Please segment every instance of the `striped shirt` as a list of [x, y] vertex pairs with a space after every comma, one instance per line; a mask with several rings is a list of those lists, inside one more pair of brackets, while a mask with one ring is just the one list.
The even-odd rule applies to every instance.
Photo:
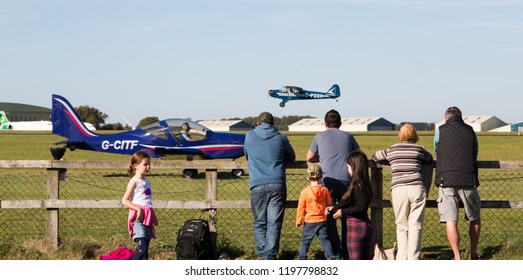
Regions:
[[372, 158], [374, 162], [379, 162], [383, 163], [385, 161], [390, 164], [392, 172], [392, 176], [391, 189], [399, 186], [410, 185], [423, 185], [423, 178], [421, 172], [422, 163], [430, 163], [433, 159], [432, 155], [421, 146], [413, 143], [402, 142], [395, 144], [384, 150], [377, 151]]

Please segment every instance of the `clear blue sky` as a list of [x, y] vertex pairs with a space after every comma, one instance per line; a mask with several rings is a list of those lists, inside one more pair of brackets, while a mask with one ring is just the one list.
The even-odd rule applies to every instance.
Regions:
[[[330, 109], [336, 109], [345, 117], [383, 117], [393, 122], [412, 121], [436, 122], [441, 120], [445, 109], [450, 106], [459, 106], [465, 115], [494, 115], [509, 123], [523, 122], [523, 1], [497, 0], [390, 0], [331, 0], [315, 1], [301, 0], [217, 1], [207, 0], [179, 1], [74, 1], [0, 0], [0, 101], [22, 103], [50, 107], [53, 92], [65, 96], [75, 106], [86, 105], [94, 107], [109, 115], [107, 123], [124, 122], [122, 115], [135, 125], [144, 117], [210, 119], [256, 116], [263, 111], [271, 111], [275, 116], [294, 115], [310, 115], [321, 118]], [[294, 85], [313, 90], [327, 90], [334, 82], [340, 85], [342, 95], [338, 100], [290, 101], [284, 109], [278, 106], [279, 100], [268, 97], [267, 90], [285, 85]]]

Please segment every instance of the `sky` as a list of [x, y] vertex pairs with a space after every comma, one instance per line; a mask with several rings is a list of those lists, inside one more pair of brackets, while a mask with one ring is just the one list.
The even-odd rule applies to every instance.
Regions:
[[[278, 117], [289, 115], [307, 115], [322, 118], [329, 109], [338, 110], [343, 117], [382, 117], [392, 122], [439, 122], [448, 106], [458, 106], [466, 116], [493, 115], [508, 123], [523, 122], [523, 1], [509, 0], [316, 0], [234, 0], [229, 1], [207, 0], [178, 1], [106, 0], [75, 1], [57, 0], [0, 0], [0, 102], [23, 103], [50, 108], [52, 94], [59, 94], [67, 98], [73, 106], [88, 105], [108, 114], [107, 123], [126, 123], [125, 118], [134, 126], [143, 118], [153, 116], [160, 118], [190, 118], [194, 120], [214, 120], [255, 116], [266, 110]], [[327, 91], [333, 83], [340, 85], [341, 97], [337, 100], [290, 101], [284, 108], [279, 107], [280, 100], [269, 97], [267, 91], [291, 85], [317, 91]]]

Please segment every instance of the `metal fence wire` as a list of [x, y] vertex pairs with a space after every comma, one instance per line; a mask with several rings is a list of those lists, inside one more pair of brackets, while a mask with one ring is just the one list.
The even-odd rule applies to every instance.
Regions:
[[[123, 207], [117, 208], [81, 208], [68, 207], [59, 210], [59, 234], [61, 242], [84, 241], [97, 244], [98, 248], [113, 244], [114, 240], [122, 240], [123, 244], [133, 246], [126, 229], [127, 209]], [[122, 170], [68, 169], [66, 175], [60, 183], [59, 196], [60, 200], [121, 200], [129, 179]], [[227, 209], [218, 209], [217, 223], [218, 231], [217, 248], [228, 252], [232, 258], [255, 259], [252, 224], [253, 220], [251, 210], [247, 206]], [[2, 247], [19, 245], [44, 238], [46, 230], [46, 211], [45, 207], [23, 208], [0, 208], [0, 259], [2, 255]], [[523, 227], [522, 208], [484, 208], [482, 212], [482, 229], [479, 248], [484, 255], [492, 255], [515, 236], [519, 236]], [[151, 182], [153, 193], [153, 201], [191, 201], [204, 199], [207, 186], [205, 173], [200, 173], [196, 178], [184, 178], [179, 171], [154, 170], [147, 177]], [[0, 201], [11, 200], [30, 200], [39, 201], [47, 199], [47, 185], [48, 175], [45, 169], [15, 169], [0, 169]], [[480, 195], [482, 200], [499, 201], [523, 201], [523, 169], [510, 170], [481, 170], [480, 175]], [[193, 218], [208, 218], [207, 213], [202, 213], [201, 209], [180, 209], [160, 208], [155, 210], [160, 224], [156, 228], [157, 238], [151, 244], [155, 251], [162, 253], [160, 258], [175, 259], [176, 234], [184, 221]], [[450, 251], [444, 225], [439, 223], [439, 215], [436, 207], [427, 207], [423, 226], [422, 259], [437, 259], [443, 249]], [[250, 197], [248, 172], [240, 177], [235, 177], [230, 174], [230, 170], [218, 170], [217, 200], [238, 201], [248, 201]], [[295, 228], [296, 209], [292, 207], [286, 209], [280, 247], [280, 259], [295, 259], [301, 238], [301, 231]], [[287, 179], [288, 201], [297, 201], [301, 190], [307, 185], [304, 170], [294, 169], [288, 170]], [[396, 237], [396, 230], [392, 208], [383, 208], [383, 247], [388, 248], [393, 247]], [[390, 171], [385, 168], [383, 172], [383, 200], [390, 200]], [[460, 216], [461, 247], [468, 247], [468, 223]], [[311, 258], [322, 259], [324, 255], [316, 238], [311, 245], [309, 252]], [[437, 196], [437, 188], [433, 187], [429, 194], [429, 200], [435, 200]], [[90, 255], [85, 257], [96, 259], [97, 255]]]

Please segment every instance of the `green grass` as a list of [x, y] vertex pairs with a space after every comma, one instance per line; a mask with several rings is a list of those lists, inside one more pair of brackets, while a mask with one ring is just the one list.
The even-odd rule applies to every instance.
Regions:
[[[133, 245], [122, 229], [122, 219], [126, 214], [126, 209], [61, 209], [61, 230], [62, 244], [56, 252], [47, 250], [38, 236], [43, 236], [45, 229], [45, 209], [10, 209], [0, 211], [0, 224], [13, 224], [18, 218], [24, 222], [18, 227], [3, 227], [0, 231], [0, 241], [3, 234], [17, 237], [13, 242], [2, 241], [0, 247], [0, 259], [96, 259], [99, 255], [117, 247]], [[481, 253], [488, 259], [523, 259], [522, 240], [520, 232], [521, 218], [522, 210], [506, 209], [486, 209], [483, 213], [484, 223], [480, 244]], [[61, 185], [61, 199], [120, 199], [128, 179], [125, 175], [125, 170], [68, 170], [68, 177]], [[252, 242], [252, 223], [250, 210], [221, 209], [219, 219], [233, 222], [219, 228], [219, 247], [228, 250], [232, 256], [242, 259], [255, 259]], [[0, 160], [50, 160], [49, 144], [63, 139], [49, 133], [0, 132]], [[46, 170], [19, 169], [15, 170], [0, 169], [0, 200], [33, 199], [46, 199]], [[194, 200], [203, 198], [206, 184], [202, 174], [195, 180], [182, 179], [178, 171], [167, 172], [153, 170], [149, 177], [154, 185], [154, 200]], [[483, 199], [523, 200], [521, 170], [493, 170], [480, 170], [482, 185], [479, 189]], [[521, 160], [523, 156], [523, 138], [514, 134], [500, 134], [479, 133], [478, 137], [480, 148], [479, 160]], [[174, 231], [184, 220], [195, 216], [195, 210], [181, 210], [163, 209], [158, 211], [159, 219], [164, 224], [157, 229], [159, 238], [151, 244], [151, 256], [155, 259], [173, 259]], [[443, 227], [438, 222], [437, 208], [427, 209], [424, 230], [422, 257], [426, 259], [447, 259], [450, 254]], [[248, 176], [232, 180], [227, 171], [219, 172], [218, 200], [249, 200]], [[294, 228], [295, 209], [287, 209], [281, 244], [281, 259], [294, 259], [302, 232]], [[356, 138], [364, 152], [369, 156], [377, 150], [386, 148], [396, 142], [396, 132], [355, 133]], [[129, 161], [128, 156], [77, 150], [67, 152], [63, 159], [74, 161]], [[297, 155], [297, 160], [303, 160], [315, 133], [287, 133]], [[289, 200], [296, 200], [301, 189], [306, 183], [302, 176], [302, 170], [289, 170], [288, 194]], [[392, 209], [384, 209], [384, 245], [391, 248], [395, 238]], [[419, 143], [433, 153], [432, 132], [421, 132]], [[384, 198], [389, 200], [390, 196], [386, 186], [390, 181], [390, 169], [384, 168]], [[311, 245], [311, 258], [322, 258], [319, 244], [316, 239]], [[460, 229], [463, 238], [462, 247], [466, 256], [467, 222], [460, 222]], [[436, 200], [437, 192], [434, 187], [428, 199]], [[508, 192], [509, 187], [518, 187], [516, 193]]]
[[[64, 140], [63, 138], [46, 132], [0, 131], [0, 159], [7, 160], [45, 160], [52, 159], [49, 149], [53, 143]], [[491, 160], [518, 161], [523, 159], [523, 138], [516, 133], [478, 133], [479, 151], [478, 160]], [[362, 150], [370, 157], [377, 150], [384, 149], [397, 142], [397, 132], [358, 132], [354, 134]], [[129, 160], [129, 156], [78, 150], [72, 152], [67, 150], [64, 160], [69, 160], [73, 161], [80, 160]], [[314, 137], [315, 133], [310, 133], [282, 132], [287, 134], [292, 145], [296, 152], [297, 160], [304, 160], [308, 149], [311, 142]], [[433, 140], [434, 132], [419, 132], [420, 139], [418, 143], [434, 154]]]
[[[516, 133], [478, 133], [479, 153], [478, 160], [483, 161], [491, 160], [514, 161], [519, 161], [523, 159], [523, 149], [519, 148], [523, 146], [523, 136], [520, 136]], [[387, 148], [397, 142], [397, 132], [357, 132], [353, 133], [356, 140], [359, 144], [361, 148], [370, 158], [375, 151]], [[311, 142], [315, 134], [311, 133], [307, 134], [303, 133], [289, 133], [289, 138], [296, 151], [299, 160], [305, 160], [305, 156]], [[434, 132], [419, 132], [419, 143], [435, 156], [433, 140]]]

